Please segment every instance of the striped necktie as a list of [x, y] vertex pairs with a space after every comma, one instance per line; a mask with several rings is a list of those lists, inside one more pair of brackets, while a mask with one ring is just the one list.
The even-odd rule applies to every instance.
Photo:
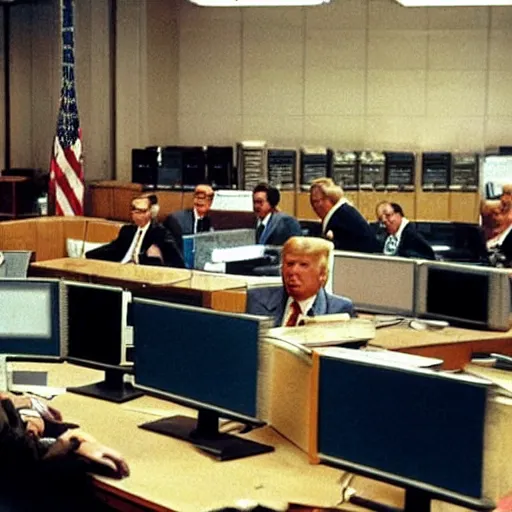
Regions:
[[139, 228], [137, 233], [136, 236], [136, 240], [133, 249], [131, 257], [131, 262], [138, 264], [139, 262], [139, 255], [142, 238], [143, 230]]
[[296, 326], [297, 324], [298, 319], [301, 313], [301, 310], [299, 305], [298, 302], [294, 300], [291, 304], [291, 313], [286, 323], [286, 327]]

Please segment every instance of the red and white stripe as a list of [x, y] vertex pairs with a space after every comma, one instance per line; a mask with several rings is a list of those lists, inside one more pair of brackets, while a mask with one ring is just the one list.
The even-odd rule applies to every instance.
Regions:
[[84, 193], [84, 178], [82, 162], [82, 151], [81, 134], [79, 129], [79, 136], [71, 147], [62, 148], [58, 136], [55, 137], [54, 148], [50, 169], [50, 181], [51, 193], [55, 199], [55, 215], [66, 216], [83, 215]]

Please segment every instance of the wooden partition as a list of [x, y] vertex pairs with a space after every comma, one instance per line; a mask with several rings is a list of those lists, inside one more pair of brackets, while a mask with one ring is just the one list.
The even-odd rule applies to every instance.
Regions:
[[[362, 214], [369, 221], [375, 220], [375, 207], [381, 201], [386, 200], [400, 204], [408, 218], [419, 220], [473, 222], [478, 222], [479, 212], [479, 192], [423, 192], [419, 186], [413, 192], [388, 191], [346, 191], [345, 196]], [[89, 215], [127, 222], [130, 221], [130, 203], [134, 196], [142, 193], [142, 185], [112, 181], [91, 183], [89, 189], [91, 210]], [[280, 208], [284, 212], [301, 219], [317, 220], [317, 216], [311, 208], [309, 200], [309, 192], [286, 190], [281, 192]], [[167, 215], [175, 211], [193, 207], [193, 193], [167, 190], [155, 191], [160, 205], [159, 221], [164, 220]]]
[[35, 254], [35, 260], [40, 261], [59, 258], [67, 256], [66, 241], [69, 238], [94, 242], [107, 242], [113, 240], [117, 235], [123, 223], [83, 217], [40, 217], [31, 219], [12, 221], [0, 222], [0, 248], [4, 250], [32, 250]]

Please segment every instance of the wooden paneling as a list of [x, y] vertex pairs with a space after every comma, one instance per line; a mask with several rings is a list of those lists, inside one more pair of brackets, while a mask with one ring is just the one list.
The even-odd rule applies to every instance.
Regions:
[[480, 197], [478, 192], [450, 192], [449, 209], [449, 220], [453, 221], [468, 222], [478, 222], [479, 214]]
[[184, 192], [182, 196], [182, 209], [186, 209], [194, 207], [193, 206], [193, 192]]
[[376, 218], [375, 210], [376, 206], [380, 201], [385, 199], [385, 194], [379, 192], [373, 191], [359, 191], [359, 210], [364, 217], [369, 221], [374, 221]]
[[296, 216], [298, 219], [313, 220], [319, 220], [316, 214], [313, 210], [310, 204], [309, 199], [309, 192], [298, 192], [296, 199]]
[[418, 191], [416, 194], [416, 220], [450, 221], [449, 214], [449, 192], [428, 192]]
[[64, 224], [59, 217], [49, 217], [35, 221], [37, 240], [37, 261], [53, 259], [61, 257], [66, 253], [66, 244], [64, 234]]
[[[163, 220], [168, 215], [173, 212], [186, 208], [181, 192], [167, 191], [163, 192], [158, 192], [157, 194], [160, 207], [159, 220]], [[193, 205], [190, 201], [190, 207]]]
[[116, 238], [123, 223], [117, 222], [119, 223], [107, 221], [87, 219], [87, 222], [85, 234], [85, 240], [93, 242], [110, 242]]
[[283, 212], [293, 216], [295, 216], [295, 210], [296, 212], [295, 203], [295, 191], [280, 191], [281, 197], [279, 207]]
[[110, 218], [114, 218], [114, 188], [107, 188], [91, 186], [89, 190], [90, 198], [91, 216], [109, 219]]
[[0, 222], [0, 238], [1, 248], [7, 250], [31, 250], [35, 252], [37, 248], [37, 239], [35, 222], [30, 219], [25, 220]]

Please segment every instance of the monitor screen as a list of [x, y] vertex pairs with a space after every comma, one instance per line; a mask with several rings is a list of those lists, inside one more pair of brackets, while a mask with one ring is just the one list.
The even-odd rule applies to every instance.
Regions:
[[65, 356], [65, 348], [66, 342], [64, 333], [61, 333], [62, 306], [61, 295], [61, 287], [58, 280], [13, 279], [0, 279], [0, 353], [18, 355], [52, 357], [58, 357]]
[[389, 367], [358, 360], [354, 355], [338, 358], [322, 356], [319, 361], [317, 453], [321, 461], [329, 461], [342, 468], [408, 488], [422, 489], [446, 499], [450, 492], [478, 499], [482, 497], [484, 425], [487, 391], [486, 386], [464, 378], [423, 369]]
[[88, 386], [69, 389], [76, 392], [114, 401], [125, 401], [130, 394], [124, 383], [123, 374], [131, 369], [131, 365], [127, 361], [127, 352], [133, 346], [132, 329], [127, 323], [128, 306], [132, 296], [121, 288], [109, 286], [69, 281], [65, 282], [67, 295], [68, 315], [67, 321], [68, 333], [68, 360], [74, 363], [106, 371], [107, 375], [105, 381]]
[[[204, 448], [215, 450], [215, 443], [218, 438], [218, 421], [220, 416], [255, 425], [262, 425], [263, 394], [260, 390], [261, 383], [260, 374], [264, 360], [260, 335], [263, 318], [246, 315], [223, 313], [206, 309], [135, 298], [133, 308], [135, 355], [135, 384], [137, 388], [199, 410], [198, 420], [186, 417], [187, 427], [183, 433], [183, 423], [180, 416], [176, 426], [176, 417], [163, 420], [166, 427], [162, 433], [190, 441]], [[218, 458], [236, 458], [229, 455], [225, 457], [219, 451]], [[203, 421], [207, 416], [209, 425]], [[162, 426], [162, 419], [156, 423]]]
[[418, 315], [430, 318], [446, 320], [453, 324], [473, 328], [488, 328], [494, 330], [508, 330], [510, 326], [510, 280], [507, 270], [463, 264], [436, 262], [420, 262], [418, 266], [416, 301]]
[[376, 313], [391, 314], [414, 315], [415, 309], [414, 297], [415, 293], [415, 261], [410, 259], [341, 251], [334, 251], [333, 280], [333, 293], [351, 298], [357, 310]]
[[459, 319], [466, 318], [471, 319], [477, 322], [486, 323], [487, 319], [489, 298], [489, 276], [484, 274], [478, 274], [458, 272], [454, 272], [448, 269], [432, 268], [428, 271], [427, 294], [427, 312]]

